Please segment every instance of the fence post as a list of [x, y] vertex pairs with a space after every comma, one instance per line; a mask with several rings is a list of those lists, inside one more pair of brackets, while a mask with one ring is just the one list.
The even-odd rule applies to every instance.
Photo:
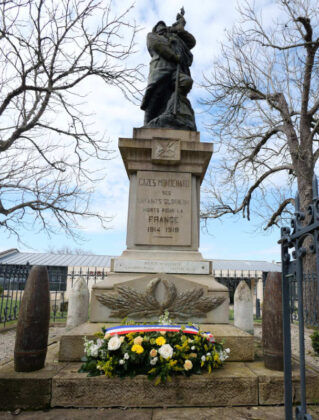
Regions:
[[289, 286], [289, 266], [290, 256], [288, 252], [289, 248], [287, 240], [287, 235], [289, 235], [290, 229], [288, 228], [281, 228], [281, 249], [282, 271], [282, 294], [283, 316], [283, 343], [284, 365], [284, 388], [285, 410], [285, 420], [292, 420], [292, 379], [291, 356], [291, 342], [290, 319], [290, 308], [289, 299], [290, 295]]

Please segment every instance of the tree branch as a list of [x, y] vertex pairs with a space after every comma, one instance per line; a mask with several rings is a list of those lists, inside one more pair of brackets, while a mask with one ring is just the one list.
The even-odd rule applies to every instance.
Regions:
[[295, 201], [293, 198], [287, 198], [279, 205], [278, 209], [274, 212], [269, 221], [264, 229], [265, 230], [266, 230], [274, 225], [278, 225], [278, 219], [282, 214], [286, 207], [290, 204], [294, 205]]

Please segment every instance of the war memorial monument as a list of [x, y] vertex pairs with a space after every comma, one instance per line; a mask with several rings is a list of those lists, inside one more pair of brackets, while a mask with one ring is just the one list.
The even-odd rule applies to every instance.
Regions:
[[79, 360], [83, 352], [82, 336], [92, 334], [98, 330], [98, 323], [118, 324], [125, 318], [139, 322], [153, 322], [166, 312], [178, 323], [197, 322], [220, 339], [226, 339], [226, 345], [231, 348], [231, 360], [253, 360], [253, 337], [229, 324], [229, 293], [226, 287], [215, 280], [212, 274], [212, 262], [204, 260], [199, 250], [200, 212], [200, 188], [213, 152], [213, 144], [200, 141], [200, 134], [196, 128], [194, 112], [187, 96], [193, 85], [190, 69], [193, 60], [192, 49], [196, 43], [195, 38], [185, 28], [184, 9], [170, 27], [160, 20], [147, 36], [147, 47], [151, 57], [148, 82], [141, 106], [145, 113], [143, 127], [133, 129], [133, 138], [119, 138], [119, 148], [130, 183], [127, 228], [126, 248], [119, 257], [114, 258], [111, 263], [111, 272], [105, 280], [97, 283], [92, 287], [90, 310], [90, 322], [76, 328], [61, 339], [60, 361]]
[[[147, 36], [147, 47], [151, 57], [148, 81], [141, 107], [144, 112], [144, 126], [133, 129], [132, 138], [119, 138], [119, 148], [130, 183], [126, 248], [119, 257], [113, 258], [110, 272], [106, 279], [93, 285], [89, 313], [89, 321], [68, 330], [61, 338], [59, 343], [49, 345], [45, 367], [37, 372], [15, 372], [12, 363], [0, 370], [0, 393], [3, 397], [1, 409], [61, 407], [209, 407], [273, 405], [284, 404], [283, 372], [266, 369], [259, 351], [255, 360], [254, 336], [229, 323], [229, 294], [227, 288], [215, 280], [212, 271], [212, 262], [204, 259], [199, 251], [199, 234], [200, 188], [213, 152], [213, 144], [200, 141], [200, 134], [197, 130], [193, 108], [188, 98], [193, 82], [190, 70], [193, 58], [192, 51], [196, 41], [186, 28], [183, 8], [170, 27], [160, 20]], [[230, 357], [222, 369], [213, 370], [211, 374], [194, 375], [190, 377], [174, 376], [172, 380], [157, 386], [144, 375], [123, 379], [105, 376], [89, 377], [79, 371], [84, 350], [84, 336], [91, 340], [101, 327], [112, 328], [126, 318], [140, 324], [151, 324], [167, 313], [178, 324], [199, 323], [203, 329], [230, 348]], [[307, 398], [318, 398], [318, 375], [310, 372], [307, 378]], [[299, 394], [299, 378], [295, 375], [293, 381], [295, 399]]]

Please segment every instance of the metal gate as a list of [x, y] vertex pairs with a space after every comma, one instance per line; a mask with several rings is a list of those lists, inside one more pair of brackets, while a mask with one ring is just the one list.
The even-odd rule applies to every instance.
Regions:
[[[285, 397], [285, 412], [286, 420], [293, 419], [292, 394], [291, 338], [291, 322], [297, 321], [299, 325], [300, 382], [300, 405], [296, 407], [296, 420], [312, 419], [311, 415], [307, 414], [306, 395], [305, 355], [304, 332], [305, 320], [308, 326], [318, 326], [319, 304], [319, 262], [319, 202], [317, 177], [313, 178], [313, 201], [305, 213], [300, 210], [299, 198], [298, 194], [295, 201], [295, 214], [291, 221], [291, 228], [285, 227], [281, 229], [282, 286], [283, 292], [283, 319], [284, 341], [284, 375]], [[315, 271], [306, 273], [303, 266], [304, 256], [312, 254], [315, 262]]]

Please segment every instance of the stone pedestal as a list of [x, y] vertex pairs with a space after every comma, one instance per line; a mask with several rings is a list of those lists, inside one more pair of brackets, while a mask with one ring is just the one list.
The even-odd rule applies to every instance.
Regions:
[[[132, 139], [119, 138], [119, 147], [130, 182], [130, 188], [127, 230], [127, 249], [122, 255], [130, 258], [131, 250], [164, 251], [181, 251], [174, 253], [172, 259], [176, 260], [183, 259], [196, 260], [202, 258], [198, 252], [199, 242], [199, 215], [200, 185], [203, 179], [213, 151], [213, 146], [209, 143], [201, 143], [199, 133], [180, 130], [143, 128], [134, 130]], [[183, 257], [179, 252], [186, 253]], [[153, 252], [149, 258], [154, 258]]]
[[130, 183], [130, 188], [127, 230], [127, 248], [121, 256], [112, 260], [111, 273], [106, 280], [93, 286], [92, 293], [90, 321], [95, 322], [119, 322], [125, 317], [139, 321], [155, 321], [167, 310], [176, 322], [228, 323], [228, 289], [213, 279], [211, 261], [204, 261], [199, 251], [199, 217], [200, 187], [213, 151], [212, 144], [200, 142], [199, 132], [165, 129], [143, 128], [133, 130], [133, 138], [120, 138], [119, 147]]

